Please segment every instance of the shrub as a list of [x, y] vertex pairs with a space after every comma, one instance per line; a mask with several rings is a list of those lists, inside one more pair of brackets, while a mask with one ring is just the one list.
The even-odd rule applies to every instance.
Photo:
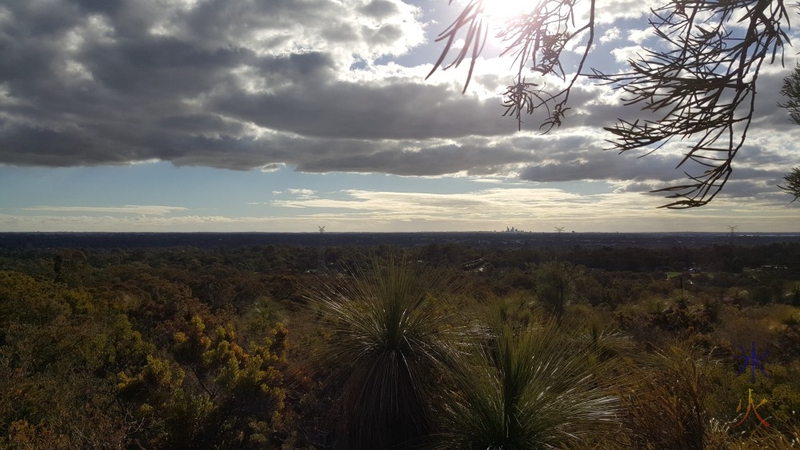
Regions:
[[611, 360], [602, 364], [592, 363], [597, 353], [589, 340], [575, 340], [563, 335], [555, 322], [551, 321], [541, 325], [534, 325], [516, 334], [509, 326], [502, 326], [490, 344], [473, 358], [464, 358], [456, 375], [456, 389], [445, 411], [446, 433], [442, 434], [435, 448], [448, 449], [532, 449], [560, 447], [565, 444], [575, 444], [588, 440], [595, 442], [602, 436], [601, 432], [613, 429], [617, 424], [618, 400], [607, 391], [614, 378], [602, 376]]
[[329, 330], [325, 347], [316, 365], [316, 372], [326, 374], [326, 383], [340, 407], [338, 420], [339, 444], [351, 449], [379, 449], [402, 443], [416, 442], [425, 438], [434, 430], [434, 408], [441, 389], [441, 379], [453, 365], [469, 329], [456, 325], [459, 321], [453, 312], [447, 310], [445, 300], [434, 296], [439, 282], [427, 275], [416, 272], [404, 262], [390, 261], [382, 266], [377, 264], [370, 273], [362, 274], [353, 283], [329, 287], [328, 292], [312, 292], [308, 296], [321, 307], [322, 317]]

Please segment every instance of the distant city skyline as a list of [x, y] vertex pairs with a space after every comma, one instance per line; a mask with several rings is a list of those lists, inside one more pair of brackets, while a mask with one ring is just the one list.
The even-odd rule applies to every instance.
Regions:
[[[583, 81], [576, 85], [563, 127], [543, 135], [537, 129], [541, 116], [526, 118], [520, 133], [513, 118], [504, 117], [500, 94], [508, 82], [512, 59], [499, 57], [498, 42], [490, 42], [464, 95], [465, 67], [437, 72], [425, 80], [442, 47], [435, 39], [460, 11], [445, 0], [376, 0], [280, 2], [197, 2], [33, 0], [0, 6], [0, 231], [215, 231], [316, 232], [323, 223], [326, 232], [393, 231], [499, 231], [510, 225], [531, 232], [646, 232], [726, 232], [735, 223], [739, 232], [800, 232], [800, 204], [777, 188], [782, 176], [799, 163], [800, 129], [779, 106], [782, 80], [795, 65], [795, 52], [787, 48], [785, 67], [776, 62], [759, 75], [758, 115], [725, 190], [708, 206], [682, 211], [658, 209], [669, 200], [646, 192], [685, 180], [683, 170], [675, 170], [685, 145], [673, 141], [657, 154], [642, 157], [605, 151], [607, 134], [601, 129], [620, 116], [637, 112], [622, 108], [620, 94]], [[654, 1], [607, 0], [599, 12], [596, 46], [588, 64], [608, 71], [620, 69], [628, 56], [655, 42], [645, 20]]]

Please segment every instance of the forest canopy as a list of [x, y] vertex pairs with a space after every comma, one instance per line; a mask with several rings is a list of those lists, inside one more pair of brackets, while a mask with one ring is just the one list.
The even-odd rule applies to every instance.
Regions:
[[[127, 448], [313, 449], [414, 447], [436, 449], [497, 448], [510, 442], [524, 449], [549, 447], [627, 449], [650, 445], [659, 448], [790, 448], [800, 435], [800, 287], [799, 244], [632, 247], [587, 246], [510, 248], [437, 243], [405, 248], [390, 246], [303, 247], [279, 245], [204, 248], [190, 247], [115, 249], [0, 249], [0, 447], [18, 449]], [[755, 398], [759, 417], [736, 406]], [[742, 362], [753, 350], [761, 362], [752, 367]]]

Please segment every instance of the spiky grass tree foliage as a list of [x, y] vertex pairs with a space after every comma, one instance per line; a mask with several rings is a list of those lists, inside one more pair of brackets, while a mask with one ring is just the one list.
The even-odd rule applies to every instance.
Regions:
[[510, 450], [560, 448], [564, 445], [576, 444], [589, 438], [596, 439], [601, 432], [617, 427], [618, 400], [606, 390], [614, 379], [606, 376], [606, 364], [591, 363], [593, 351], [591, 342], [576, 340], [563, 335], [554, 320], [541, 325], [532, 326], [520, 332], [515, 332], [508, 326], [501, 327], [490, 345], [473, 360], [464, 362], [457, 376], [457, 390], [445, 413], [448, 431], [436, 446], [441, 449]]
[[404, 262], [390, 261], [384, 265], [374, 267], [371, 273], [364, 274], [352, 284], [331, 289], [327, 294], [317, 294], [324, 318], [330, 330], [326, 352], [318, 366], [329, 374], [327, 379], [341, 408], [338, 442], [342, 448], [370, 450], [399, 447], [412, 442], [419, 443], [433, 431], [433, 413], [435, 400], [439, 394], [441, 378], [453, 365], [460, 346], [464, 340], [466, 328], [457, 326], [458, 321], [443, 299], [436, 296], [438, 283], [430, 276], [415, 272]]

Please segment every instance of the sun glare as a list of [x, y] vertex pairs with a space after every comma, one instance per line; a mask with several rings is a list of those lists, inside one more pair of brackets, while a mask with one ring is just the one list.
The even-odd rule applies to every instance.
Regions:
[[538, 1], [536, 0], [484, 0], [483, 7], [486, 16], [492, 20], [504, 20], [514, 18], [525, 14], [533, 8]]
[[[491, 71], [498, 70], [505, 74], [513, 64], [513, 57], [507, 57], [498, 59], [499, 54], [503, 51], [505, 45], [498, 35], [505, 29], [509, 22], [517, 18], [526, 16], [531, 13], [542, 0], [482, 0], [483, 17], [488, 25], [488, 34], [486, 44], [486, 50], [483, 55], [488, 61], [488, 66], [497, 66]], [[461, 0], [461, 4], [465, 5], [475, 0]]]

